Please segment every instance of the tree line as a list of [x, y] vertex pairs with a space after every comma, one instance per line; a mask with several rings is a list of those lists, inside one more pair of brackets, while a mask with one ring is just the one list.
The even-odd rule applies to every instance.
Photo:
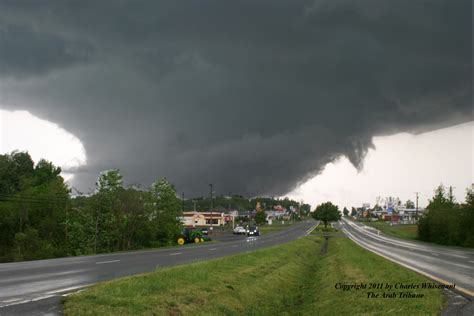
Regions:
[[[60, 174], [62, 169], [45, 160], [40, 160], [36, 165], [29, 154], [25, 152], [13, 152], [9, 154], [0, 155], [0, 262], [6, 262], [83, 255], [166, 246], [174, 244], [182, 228], [179, 218], [183, 210], [193, 210], [195, 201], [199, 211], [209, 210], [212, 201], [206, 197], [184, 200], [180, 199], [173, 184], [165, 179], [157, 180], [145, 191], [132, 186], [124, 186], [122, 176], [117, 168], [105, 171], [98, 175], [95, 191], [87, 195], [73, 197], [68, 186]], [[265, 209], [270, 209], [277, 205], [289, 208], [293, 206], [305, 212], [309, 212], [311, 206], [287, 199], [259, 198], [249, 199], [239, 195], [235, 195], [230, 198], [222, 196], [214, 197], [212, 202], [214, 209], [225, 209], [250, 210], [254, 209], [258, 200]]]
[[423, 241], [431, 242], [443, 245], [470, 247], [474, 247], [474, 192], [470, 190], [467, 191], [466, 198], [464, 203], [456, 203], [455, 199], [452, 193], [452, 188], [446, 190], [441, 184], [435, 191], [435, 195], [430, 199], [426, 214], [421, 217], [418, 222], [418, 238]]
[[[273, 210], [275, 206], [279, 205], [289, 210], [292, 207], [299, 210], [304, 214], [309, 214], [311, 207], [309, 204], [297, 202], [288, 198], [259, 197], [247, 198], [241, 195], [231, 195], [230, 193], [227, 195], [219, 195], [213, 196], [212, 201], [213, 210], [222, 211], [232, 210], [243, 211], [247, 211], [255, 209], [257, 202], [259, 202], [263, 210]], [[184, 204], [183, 207], [185, 211], [192, 211], [195, 209], [198, 211], [208, 211], [211, 207], [211, 199], [209, 195], [208, 197], [197, 197], [184, 200]]]
[[10, 154], [0, 155], [0, 262], [28, 260], [101, 253], [161, 246], [171, 244], [181, 229], [179, 218], [182, 206], [173, 185], [165, 179], [156, 181], [147, 191], [139, 190], [133, 187], [124, 187], [120, 171], [113, 169], [99, 174], [95, 192], [87, 196], [71, 197], [70, 190], [62, 177], [60, 168], [45, 160], [41, 160], [35, 165], [29, 154], [22, 152], [14, 152]]

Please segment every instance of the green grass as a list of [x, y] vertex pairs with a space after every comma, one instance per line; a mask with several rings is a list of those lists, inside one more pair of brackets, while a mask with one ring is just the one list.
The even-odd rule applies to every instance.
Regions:
[[323, 223], [320, 223], [313, 231], [312, 233], [314, 234], [315, 233], [332, 232], [338, 232], [338, 230], [337, 229], [333, 227], [328, 223], [327, 227], [325, 227]]
[[379, 230], [384, 234], [404, 239], [409, 239], [413, 240], [417, 239], [418, 228], [416, 224], [402, 224], [390, 226], [390, 225], [384, 222], [364, 222], [365, 225], [373, 227]]
[[261, 234], [266, 234], [283, 230], [297, 222], [293, 221], [287, 221], [285, 220], [283, 225], [281, 220], [276, 221], [275, 219], [272, 224], [273, 225], [264, 224], [266, 225], [258, 226], [258, 228]]
[[[65, 303], [65, 315], [270, 315], [384, 315], [388, 313], [395, 315], [438, 315], [445, 301], [442, 290], [414, 290], [424, 294], [424, 298], [412, 299], [367, 299], [366, 290], [343, 291], [335, 289], [335, 283], [348, 283], [363, 282], [368, 283], [389, 282], [418, 283], [427, 281], [427, 279], [365, 250], [346, 238], [336, 237], [330, 239], [327, 255], [319, 255], [323, 240], [320, 236], [310, 236], [286, 244], [254, 252], [197, 263], [162, 269], [153, 273], [130, 277], [99, 284], [83, 292], [67, 297]], [[383, 293], [381, 289], [375, 293]]]

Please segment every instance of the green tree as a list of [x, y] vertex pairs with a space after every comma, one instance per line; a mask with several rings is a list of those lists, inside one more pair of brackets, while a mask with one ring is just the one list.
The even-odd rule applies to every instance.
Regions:
[[348, 216], [349, 214], [349, 210], [345, 207], [344, 206], [343, 212], [344, 216]]
[[69, 189], [60, 175], [61, 169], [42, 159], [35, 165], [28, 153], [15, 151], [10, 154], [0, 155], [0, 261], [24, 260], [49, 258], [66, 254], [66, 234], [67, 230], [66, 221], [66, 212], [69, 200]]
[[341, 217], [338, 207], [330, 202], [327, 202], [317, 206], [316, 210], [312, 213], [313, 218], [317, 220], [323, 221], [326, 229], [327, 227], [328, 222], [334, 221], [338, 221]]
[[169, 244], [173, 243], [176, 236], [180, 231], [182, 227], [179, 218], [181, 215], [181, 201], [177, 196], [176, 191], [173, 185], [165, 179], [162, 179], [152, 184], [150, 191], [154, 211], [152, 215], [154, 223], [156, 224], [157, 229], [156, 233], [157, 239], [161, 244]]
[[0, 194], [14, 194], [22, 190], [25, 186], [24, 182], [32, 177], [34, 173], [34, 163], [28, 152], [22, 152], [14, 151], [10, 154], [0, 155]]
[[101, 252], [107, 252], [116, 250], [120, 250], [120, 231], [123, 220], [119, 205], [119, 196], [123, 189], [123, 181], [119, 169], [110, 169], [100, 173], [96, 185], [97, 191], [94, 198], [90, 199], [91, 205], [95, 210], [94, 250], [96, 253]]
[[123, 187], [123, 180], [119, 170], [117, 169], [112, 169], [105, 171], [101, 172], [98, 178], [96, 185], [99, 192], [114, 192], [118, 190]]
[[435, 190], [435, 194], [432, 199], [429, 200], [429, 203], [427, 207], [428, 210], [439, 209], [439, 208], [448, 207], [452, 206], [452, 204], [446, 195], [446, 191], [444, 186], [441, 183]]
[[409, 209], [414, 209], [415, 207], [415, 205], [413, 201], [409, 200], [407, 200], [405, 204], [405, 207]]
[[266, 216], [265, 211], [262, 210], [262, 211], [257, 212], [255, 216], [255, 220], [257, 224], [257, 225], [261, 225], [265, 223], [266, 221]]
[[460, 226], [459, 228], [462, 242], [463, 240], [462, 246], [474, 248], [474, 191], [469, 189], [468, 188], [466, 196], [465, 204], [463, 204], [461, 209], [462, 213], [460, 221]]
[[[421, 240], [446, 245], [453, 245], [460, 246], [465, 245], [470, 235], [468, 226], [472, 226], [474, 223], [466, 217], [468, 207], [464, 206], [461, 207], [456, 204], [452, 195], [452, 190], [447, 194], [443, 185], [436, 187], [434, 197], [429, 200], [429, 204], [427, 208], [427, 213], [418, 222], [418, 238]], [[466, 227], [465, 221], [468, 223]]]

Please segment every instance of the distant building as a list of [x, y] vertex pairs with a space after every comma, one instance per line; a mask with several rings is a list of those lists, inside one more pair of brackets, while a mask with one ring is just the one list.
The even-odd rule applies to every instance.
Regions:
[[272, 220], [276, 220], [283, 219], [289, 213], [281, 211], [277, 211], [273, 210], [274, 211], [265, 211], [267, 221]]
[[219, 212], [183, 212], [182, 217], [180, 217], [180, 220], [183, 225], [187, 227], [202, 227], [217, 226], [225, 225], [226, 219], [230, 221], [230, 217], [226, 217], [224, 213]]
[[285, 208], [281, 205], [276, 205], [275, 207], [274, 205], [274, 210], [277, 212], [279, 212], [283, 214], [283, 213], [287, 212], [287, 209]]
[[[416, 208], [415, 208], [398, 207], [398, 214], [400, 217], [400, 221], [407, 223], [415, 223], [416, 221], [416, 215], [417, 211]], [[426, 211], [425, 209], [419, 208], [418, 209], [418, 217], [422, 216]]]

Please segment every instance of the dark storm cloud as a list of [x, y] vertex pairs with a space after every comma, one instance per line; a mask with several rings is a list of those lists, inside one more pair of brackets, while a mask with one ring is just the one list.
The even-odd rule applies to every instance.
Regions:
[[179, 189], [194, 194], [206, 193], [208, 183], [214, 183], [219, 193], [284, 194], [309, 177], [318, 173], [324, 165], [341, 155], [346, 155], [356, 167], [361, 167], [373, 136], [405, 131], [416, 133], [472, 120], [471, 1], [388, 1], [362, 0], [273, 1], [196, 1], [182, 2], [102, 1], [0, 2], [0, 26], [2, 30], [18, 27], [32, 31], [34, 35], [13, 39], [3, 31], [2, 43], [6, 52], [31, 57], [26, 64], [12, 57], [2, 58], [0, 65], [9, 72], [1, 73], [0, 102], [5, 106], [30, 110], [34, 114], [58, 123], [82, 139], [87, 151], [88, 165], [78, 171], [77, 183], [82, 189], [92, 186], [98, 170], [119, 167], [129, 182], [147, 185], [156, 178], [165, 176], [175, 182]]
[[63, 39], [57, 35], [39, 32], [34, 31], [31, 27], [26, 26], [6, 25], [2, 25], [0, 29], [0, 74], [2, 77], [13, 76], [17, 78], [24, 78], [33, 75], [41, 75], [59, 68], [67, 67], [87, 60], [91, 54], [90, 46]]

